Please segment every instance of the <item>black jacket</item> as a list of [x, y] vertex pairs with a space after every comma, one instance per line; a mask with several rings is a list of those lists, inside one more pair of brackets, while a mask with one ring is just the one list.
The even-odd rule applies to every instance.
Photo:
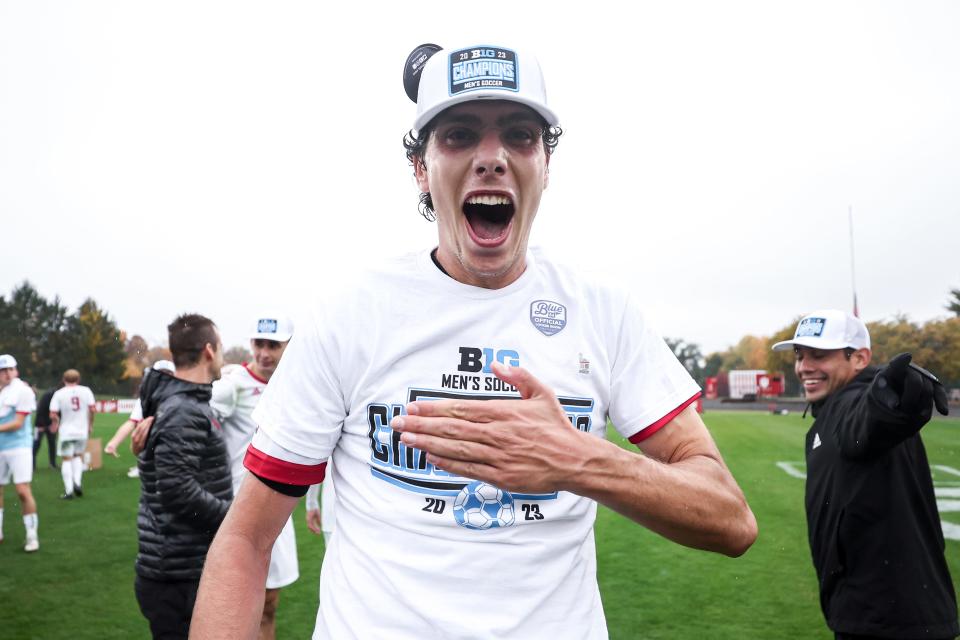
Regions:
[[232, 499], [232, 484], [228, 457], [221, 429], [209, 405], [212, 385], [186, 382], [164, 372], [153, 371], [145, 378], [140, 395], [144, 417], [155, 416], [144, 451], [139, 456], [141, 491], [138, 515], [139, 550], [136, 561], [136, 574], [149, 579], [162, 581], [199, 580], [207, 551]]
[[806, 501], [809, 541], [820, 587], [821, 606], [829, 628], [836, 632], [895, 638], [947, 638], [959, 634], [956, 598], [944, 555], [944, 542], [929, 466], [919, 430], [930, 419], [930, 410], [919, 417], [888, 409], [876, 399], [877, 390], [872, 384], [879, 369], [868, 367], [846, 386], [813, 405], [814, 422], [806, 437], [807, 482]]
[[36, 419], [34, 425], [38, 428], [47, 428], [51, 426], [51, 421], [49, 408], [52, 397], [57, 390], [63, 386], [62, 384], [48, 390], [43, 394], [38, 402], [36, 412]]

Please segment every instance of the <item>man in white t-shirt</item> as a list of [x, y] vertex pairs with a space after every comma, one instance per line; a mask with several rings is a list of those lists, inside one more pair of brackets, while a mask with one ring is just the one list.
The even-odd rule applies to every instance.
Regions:
[[[756, 520], [694, 406], [700, 390], [649, 323], [636, 297], [558, 265], [528, 245], [530, 230], [549, 178], [550, 159], [560, 134], [557, 115], [548, 107], [539, 63], [526, 51], [487, 45], [443, 49], [425, 44], [409, 56], [403, 83], [417, 104], [417, 116], [405, 143], [421, 193], [421, 212], [438, 222], [438, 247], [355, 273], [337, 273], [336, 288], [320, 295], [312, 319], [302, 322], [254, 415], [259, 427], [244, 463], [259, 481], [245, 481], [208, 554], [193, 619], [195, 638], [247, 638], [256, 627], [256, 587], [264, 578], [268, 548], [305, 488], [322, 480], [330, 460], [337, 490], [336, 532], [324, 557], [315, 638], [606, 638], [607, 630], [597, 582], [593, 527], [598, 502], [681, 544], [735, 556], [744, 553], [757, 536]], [[607, 419], [646, 455], [627, 451], [605, 439]]]
[[[234, 495], [238, 493], [241, 483], [247, 474], [243, 464], [243, 458], [257, 427], [251, 415], [276, 368], [293, 333], [293, 324], [287, 316], [280, 314], [263, 314], [256, 319], [250, 333], [250, 345], [253, 357], [251, 363], [224, 366], [221, 371], [221, 378], [213, 383], [211, 405], [220, 420], [230, 462]], [[276, 612], [282, 588], [295, 582], [299, 576], [296, 542], [292, 519], [288, 519], [272, 548], [259, 632], [259, 640], [274, 640]]]
[[0, 356], [0, 542], [3, 542], [3, 488], [12, 480], [19, 498], [26, 532], [24, 550], [32, 553], [39, 549], [37, 507], [31, 488], [33, 468], [32, 451], [31, 414], [36, 408], [36, 397], [30, 386], [19, 379], [16, 359], [12, 355], [4, 354]]
[[83, 496], [82, 482], [83, 466], [83, 454], [86, 448], [87, 440], [92, 434], [94, 416], [96, 411], [95, 398], [90, 388], [80, 384], [80, 373], [75, 369], [67, 369], [63, 375], [64, 386], [53, 395], [50, 404], [50, 414], [53, 431], [58, 434], [58, 453], [61, 457], [61, 473], [65, 489], [61, 499], [70, 499]]

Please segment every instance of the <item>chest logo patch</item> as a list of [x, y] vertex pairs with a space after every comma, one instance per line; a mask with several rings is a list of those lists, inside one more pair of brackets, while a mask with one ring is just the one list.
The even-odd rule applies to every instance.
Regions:
[[545, 300], [537, 300], [531, 303], [530, 315], [530, 319], [534, 327], [546, 336], [552, 336], [559, 332], [565, 327], [567, 320], [566, 307], [556, 302]]
[[815, 437], [812, 446], [812, 450], [818, 448], [822, 444], [818, 433], [815, 433]]

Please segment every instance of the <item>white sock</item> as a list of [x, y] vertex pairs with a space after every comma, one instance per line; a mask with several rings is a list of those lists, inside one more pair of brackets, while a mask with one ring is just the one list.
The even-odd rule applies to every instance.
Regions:
[[82, 456], [77, 456], [72, 459], [73, 465], [73, 482], [76, 487], [82, 488], [83, 460]]
[[4, 511], [3, 508], [0, 508], [0, 537], [2, 537], [3, 519], [3, 515]]
[[37, 535], [38, 523], [38, 515], [35, 513], [23, 515], [23, 520], [26, 531], [28, 537], [34, 537]]
[[72, 459], [70, 460], [62, 460], [61, 467], [61, 473], [63, 480], [66, 494], [70, 496], [73, 492], [74, 486], [73, 478]]

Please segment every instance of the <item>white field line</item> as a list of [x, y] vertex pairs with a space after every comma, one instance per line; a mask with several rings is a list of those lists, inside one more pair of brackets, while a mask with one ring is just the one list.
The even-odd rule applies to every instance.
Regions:
[[[945, 487], [939, 483], [935, 488], [935, 496], [942, 499], [937, 500], [938, 512], [943, 513], [949, 513], [960, 512], [960, 499], [955, 500], [946, 498], [960, 498], [960, 489], [953, 486]], [[805, 467], [805, 463], [785, 461], [777, 461], [775, 465], [789, 476], [800, 479], [806, 479], [806, 473], [800, 469]], [[941, 519], [941, 525], [945, 539], [960, 541], [960, 524], [945, 521]], [[945, 473], [960, 476], [960, 470], [944, 465], [932, 465], [932, 468]], [[954, 482], [946, 482], [941, 484], [954, 485]]]
[[960, 476], [960, 471], [952, 467], [944, 465], [932, 465], [933, 469], [957, 476]]
[[960, 541], [960, 525], [943, 521], [941, 519], [941, 523], [944, 536], [947, 539]]
[[798, 468], [798, 466], [805, 466], [804, 463], [784, 461], [779, 461], [774, 464], [790, 476], [795, 478], [802, 479], [806, 479], [806, 473]]

